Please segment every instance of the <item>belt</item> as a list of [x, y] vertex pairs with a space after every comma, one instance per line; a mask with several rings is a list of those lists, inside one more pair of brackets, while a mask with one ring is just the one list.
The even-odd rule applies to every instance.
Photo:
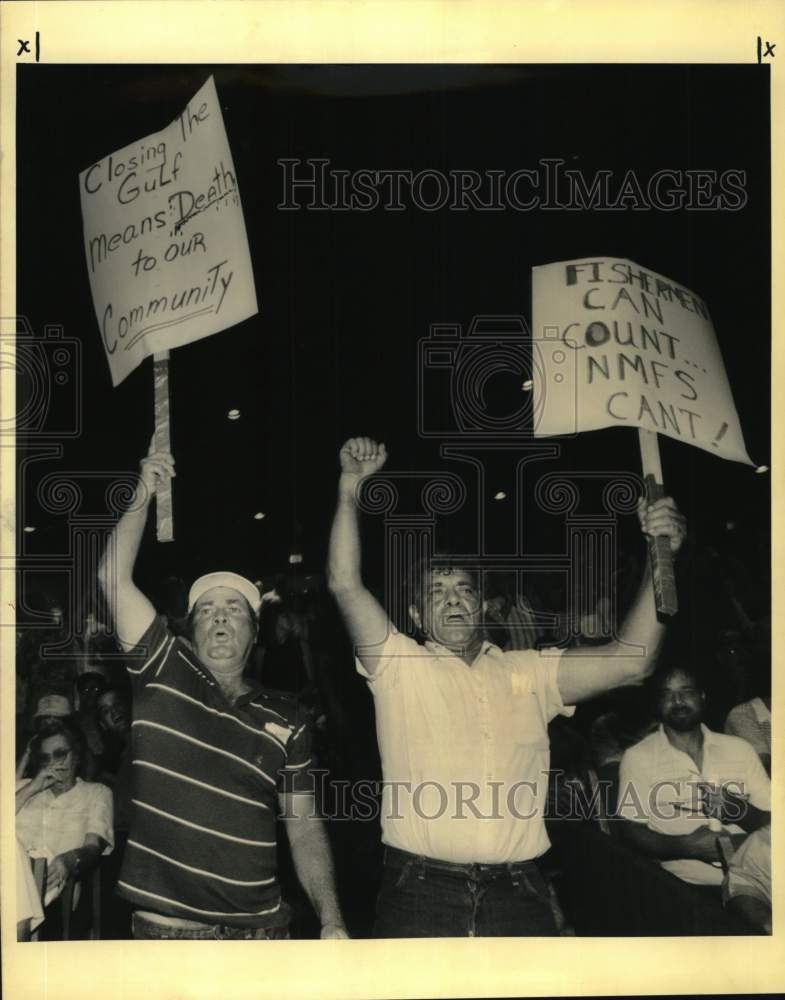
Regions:
[[196, 921], [174, 919], [147, 911], [136, 910], [133, 915], [133, 924], [135, 928], [147, 929], [154, 937], [164, 937], [169, 936], [185, 938], [189, 937], [225, 939], [251, 939], [288, 938], [288, 920], [263, 927], [255, 927], [200, 923]]
[[402, 867], [407, 864], [442, 872], [460, 877], [478, 877], [482, 876], [493, 877], [533, 868], [539, 871], [539, 865], [535, 859], [502, 863], [457, 863], [434, 859], [424, 855], [418, 855], [389, 846], [385, 846], [384, 858], [386, 863], [394, 867]]

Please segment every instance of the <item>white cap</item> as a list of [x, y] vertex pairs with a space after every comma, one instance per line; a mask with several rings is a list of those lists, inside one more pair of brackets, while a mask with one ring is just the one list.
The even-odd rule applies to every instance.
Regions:
[[217, 587], [224, 587], [232, 589], [238, 592], [247, 599], [254, 612], [258, 612], [261, 602], [261, 596], [257, 587], [249, 580], [237, 574], [227, 571], [217, 571], [202, 576], [193, 583], [190, 589], [188, 599], [188, 611], [190, 612], [199, 598], [208, 591]]
[[45, 716], [58, 717], [65, 717], [73, 714], [74, 709], [68, 697], [62, 695], [50, 694], [40, 698], [38, 702], [34, 718]]

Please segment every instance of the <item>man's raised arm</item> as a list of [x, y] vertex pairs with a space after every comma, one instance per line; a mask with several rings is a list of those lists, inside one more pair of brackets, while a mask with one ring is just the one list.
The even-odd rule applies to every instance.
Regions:
[[337, 505], [330, 536], [327, 574], [328, 586], [335, 598], [361, 662], [368, 673], [373, 673], [378, 664], [378, 653], [390, 627], [388, 616], [379, 603], [363, 584], [361, 573], [361, 555], [357, 503], [357, 492], [363, 478], [382, 469], [387, 457], [385, 446], [367, 437], [350, 438], [343, 446], [339, 454], [341, 468]]
[[[565, 651], [559, 663], [558, 684], [561, 696], [566, 705], [589, 699], [617, 687], [642, 683], [653, 670], [666, 628], [657, 619], [652, 581], [647, 558], [643, 579], [633, 604], [621, 627], [618, 640], [592, 649], [588, 654], [584, 646]], [[675, 557], [686, 537], [686, 521], [671, 498], [665, 497], [648, 506], [643, 500], [639, 505], [638, 513], [642, 532], [649, 536], [663, 535], [669, 538], [671, 550]]]
[[155, 616], [155, 609], [148, 599], [137, 587], [133, 579], [133, 572], [151, 501], [158, 487], [174, 476], [174, 461], [169, 453], [151, 451], [141, 463], [140, 478], [132, 501], [128, 509], [118, 522], [110, 536], [98, 570], [98, 578], [113, 619], [118, 639], [125, 650], [133, 648], [143, 636]]

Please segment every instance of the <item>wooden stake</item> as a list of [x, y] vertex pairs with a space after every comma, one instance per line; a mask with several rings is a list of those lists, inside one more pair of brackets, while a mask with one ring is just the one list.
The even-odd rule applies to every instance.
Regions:
[[[648, 539], [650, 563], [657, 611], [660, 615], [673, 616], [678, 612], [678, 601], [674, 569], [673, 556], [670, 547], [670, 540], [663, 535]], [[639, 436], [643, 472], [648, 504], [664, 497], [663, 481], [657, 433], [639, 427]]]
[[[153, 358], [154, 391], [155, 439], [155, 451], [171, 452], [170, 429], [169, 367], [169, 351], [155, 352]], [[172, 498], [171, 481], [156, 491], [156, 523], [157, 541], [168, 542], [174, 540], [173, 527]]]

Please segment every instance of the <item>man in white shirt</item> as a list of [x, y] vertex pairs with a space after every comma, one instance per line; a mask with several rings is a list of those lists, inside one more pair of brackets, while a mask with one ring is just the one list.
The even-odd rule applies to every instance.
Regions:
[[657, 687], [657, 714], [661, 721], [660, 728], [626, 751], [620, 764], [618, 814], [625, 821], [622, 829], [635, 846], [662, 862], [662, 867], [690, 883], [719, 886], [723, 879], [718, 839], [730, 838], [732, 848], [738, 848], [749, 832], [770, 822], [770, 780], [752, 747], [744, 739], [711, 731], [702, 722], [706, 697], [696, 677], [686, 667], [674, 666], [663, 672]]
[[[536, 861], [550, 847], [543, 819], [550, 758], [546, 723], [557, 714], [572, 714], [571, 705], [622, 685], [640, 683], [652, 670], [664, 629], [657, 619], [648, 571], [617, 641], [604, 646], [565, 650], [503, 652], [484, 639], [480, 593], [471, 569], [434, 561], [416, 584], [409, 614], [425, 638], [423, 646], [395, 631], [386, 613], [361, 580], [357, 493], [363, 478], [380, 470], [387, 459], [385, 446], [369, 438], [352, 438], [341, 448], [338, 502], [330, 539], [328, 580], [355, 646], [360, 674], [366, 678], [374, 697], [384, 780], [382, 815], [385, 868], [374, 933], [377, 937], [546, 935], [557, 933], [552, 892]], [[667, 497], [638, 511], [642, 528], [647, 534], [667, 536], [675, 553], [685, 538], [684, 519]]]

